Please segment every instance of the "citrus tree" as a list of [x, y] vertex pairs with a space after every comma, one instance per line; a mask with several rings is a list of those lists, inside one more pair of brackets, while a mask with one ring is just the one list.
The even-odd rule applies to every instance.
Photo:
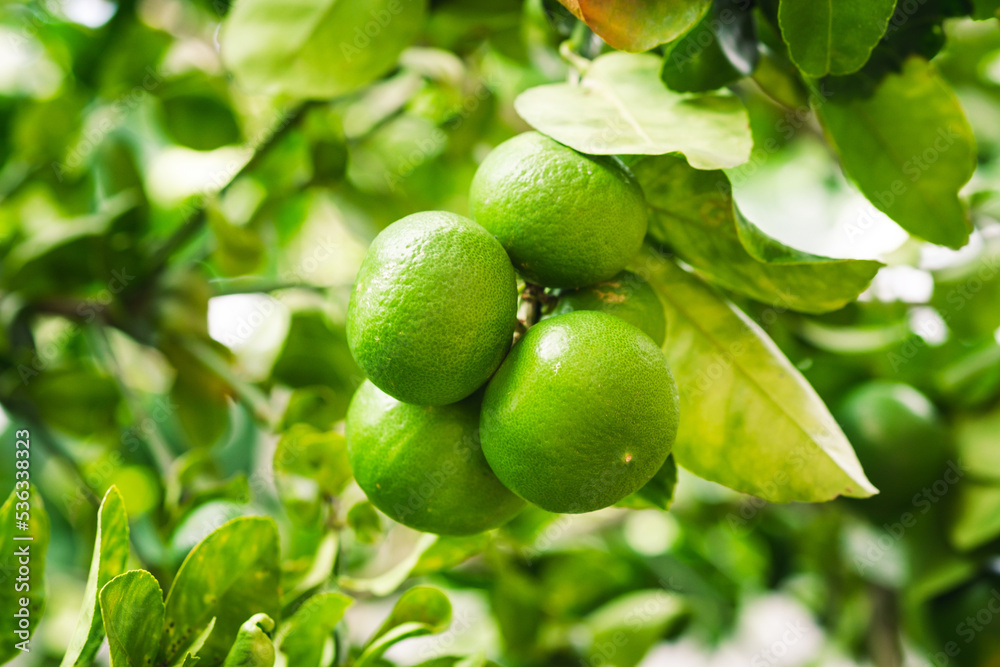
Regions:
[[0, 661], [19, 665], [512, 666], [705, 664], [992, 665], [1000, 661], [1000, 90], [1000, 4], [995, 0], [558, 0], [118, 0], [33, 0], [0, 6], [0, 420], [7, 458], [0, 468]]

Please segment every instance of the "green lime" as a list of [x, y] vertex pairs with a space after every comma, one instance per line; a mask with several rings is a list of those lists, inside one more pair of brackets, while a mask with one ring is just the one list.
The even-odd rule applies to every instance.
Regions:
[[872, 510], [894, 513], [912, 506], [914, 495], [946, 474], [952, 449], [949, 431], [933, 403], [922, 393], [910, 385], [884, 380], [874, 380], [858, 386], [846, 395], [834, 414], [855, 450], [865, 472], [874, 485], [879, 488], [881, 494], [861, 502]]
[[356, 277], [347, 317], [348, 344], [357, 362], [374, 384], [398, 400], [424, 405], [445, 405], [465, 398], [481, 387], [501, 363], [511, 344], [516, 321], [517, 293], [515, 273], [502, 247], [486, 230], [467, 218], [447, 212], [424, 212], [405, 217], [383, 230], [373, 242]]
[[479, 393], [460, 402], [444, 406], [419, 406], [401, 402], [382, 392], [370, 382], [364, 382], [353, 397], [346, 420], [346, 431], [350, 461], [356, 480], [373, 504], [394, 520], [415, 529], [440, 534], [460, 535], [481, 532], [504, 524], [520, 511], [524, 503], [500, 483], [487, 464], [480, 447], [479, 420], [481, 397]]
[[661, 347], [664, 343], [666, 335], [666, 319], [663, 305], [655, 291], [641, 276], [628, 271], [622, 271], [611, 279], [591, 286], [564, 292], [560, 295], [558, 303], [550, 316], [556, 316], [580, 310], [600, 311], [617, 316], [644, 331]]
[[627, 169], [616, 158], [584, 155], [536, 132], [528, 132], [510, 139], [494, 149], [478, 169], [471, 186], [470, 203], [475, 219], [495, 236], [507, 251], [516, 268], [531, 282], [550, 287], [576, 288], [607, 280], [623, 269], [639, 250], [647, 229], [647, 210], [641, 189]]
[[487, 386], [483, 404], [481, 430], [484, 455], [500, 481], [521, 497], [551, 512], [581, 513], [609, 506], [645, 485], [662, 466], [671, 451], [678, 427], [679, 395], [664, 354], [646, 334], [623, 320], [602, 312], [578, 311], [543, 321], [531, 328], [515, 346]]

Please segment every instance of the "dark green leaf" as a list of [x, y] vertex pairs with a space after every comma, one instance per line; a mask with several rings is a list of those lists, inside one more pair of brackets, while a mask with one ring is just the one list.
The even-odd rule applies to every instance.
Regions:
[[213, 150], [226, 145], [239, 143], [242, 139], [242, 134], [233, 110], [224, 99], [214, 96], [199, 94], [183, 94], [167, 97], [162, 100], [165, 128], [173, 140], [177, 143], [195, 150], [204, 151]]
[[839, 495], [866, 497], [876, 492], [864, 474], [851, 447], [821, 399], [763, 331], [744, 314], [695, 277], [668, 260], [645, 253], [640, 262], [665, 304], [668, 326], [666, 352], [680, 389], [682, 419], [673, 452], [678, 464], [707, 479], [776, 502], [828, 500]]
[[672, 502], [677, 479], [677, 469], [674, 457], [670, 456], [655, 476], [640, 489], [618, 502], [615, 506], [636, 509], [647, 509], [656, 508], [664, 510], [668, 510]]
[[[45, 568], [50, 535], [50, 522], [38, 490], [20, 481], [0, 508], [0, 567], [5, 574], [4, 584], [0, 589], [0, 606], [4, 611], [0, 619], [0, 665], [21, 654], [16, 645], [30, 638], [20, 632], [33, 633], [45, 610], [46, 600]], [[15, 575], [24, 564], [26, 559], [31, 574], [25, 584], [29, 587], [23, 591], [15, 590]], [[13, 449], [8, 450], [13, 461], [15, 451], [31, 451], [23, 448]], [[27, 615], [27, 628], [22, 628], [19, 621]], [[23, 520], [29, 525], [26, 530], [18, 525]], [[27, 606], [21, 607], [22, 598], [28, 600]], [[28, 503], [27, 512], [28, 516], [24, 518], [25, 508], [23, 503]], [[17, 461], [30, 460], [18, 457]]]
[[81, 612], [76, 629], [61, 663], [62, 667], [91, 665], [105, 635], [101, 614], [99, 593], [110, 580], [125, 571], [129, 550], [129, 527], [124, 502], [116, 487], [112, 486], [106, 494], [99, 509], [96, 539]]
[[146, 570], [132, 570], [115, 577], [100, 590], [100, 602], [104, 624], [109, 644], [112, 667], [145, 667], [152, 664], [156, 654], [164, 619], [164, 605], [162, 592], [156, 579]]
[[837, 310], [858, 297], [867, 287], [881, 266], [880, 262], [828, 258], [797, 251], [768, 237], [742, 215], [735, 205], [727, 176], [722, 171], [699, 171], [688, 166], [682, 159], [670, 155], [640, 160], [632, 169], [643, 188], [651, 210], [649, 234], [656, 241], [668, 244], [681, 258], [718, 285], [780, 308], [813, 313]]
[[233, 520], [213, 532], [191, 551], [179, 570], [167, 597], [163, 636], [160, 643], [159, 660], [169, 662], [178, 658], [193, 635], [204, 627], [213, 616], [217, 619], [214, 630], [199, 653], [199, 657], [209, 664], [218, 664], [223, 660], [245, 620], [254, 614], [263, 613], [275, 618], [280, 615], [279, 596], [279, 550], [277, 530], [272, 520], [258, 517], [242, 517]]
[[287, 630], [284, 630], [279, 645], [280, 651], [287, 656], [288, 664], [297, 667], [320, 667], [325, 644], [342, 618], [346, 610], [353, 602], [352, 598], [335, 592], [316, 594], [304, 603], [287, 621]]
[[956, 248], [968, 242], [971, 225], [958, 193], [971, 176], [976, 166], [975, 138], [955, 94], [928, 62], [918, 57], [912, 57], [905, 62], [901, 73], [886, 75], [871, 98], [834, 95], [816, 108], [829, 139], [839, 152], [844, 170], [871, 203], [912, 234], [931, 242]]
[[740, 99], [729, 94], [691, 95], [674, 93], [665, 88], [659, 76], [662, 63], [656, 56], [610, 53], [595, 59], [578, 86], [566, 83], [544, 85], [529, 89], [517, 97], [514, 108], [526, 121], [540, 131], [579, 151], [590, 154], [620, 154], [657, 155], [680, 151], [695, 168], [712, 169], [737, 166], [749, 158], [752, 144], [747, 113]]
[[275, 662], [275, 649], [270, 637], [275, 627], [274, 621], [265, 614], [255, 614], [241, 626], [235, 641], [223, 663], [223, 667], [272, 667]]
[[654, 0], [638, 4], [624, 0], [560, 0], [570, 11], [594, 30], [603, 40], [616, 49], [634, 52], [646, 51], [676, 38], [694, 25], [709, 8], [711, 0]]
[[318, 2], [298, 0], [296, 4], [276, 5], [268, 0], [239, 0], [225, 19], [220, 39], [223, 60], [241, 85], [252, 91], [271, 94], [283, 93], [294, 97], [321, 99], [342, 95], [364, 86], [390, 69], [403, 49], [413, 40], [424, 21], [426, 0], [377, 0], [365, 3], [325, 0]]
[[791, 59], [808, 77], [817, 78], [830, 74], [843, 75], [857, 71], [865, 64], [875, 46], [884, 35], [897, 0], [832, 0], [816, 2], [812, 0], [780, 0], [779, 19], [782, 35], [788, 46]]
[[712, 28], [718, 21], [713, 12], [709, 13], [690, 31], [681, 38], [668, 45], [665, 50], [661, 78], [670, 89], [679, 92], [701, 92], [713, 90], [729, 84], [740, 78], [741, 74], [731, 63], [721, 47], [721, 43]]

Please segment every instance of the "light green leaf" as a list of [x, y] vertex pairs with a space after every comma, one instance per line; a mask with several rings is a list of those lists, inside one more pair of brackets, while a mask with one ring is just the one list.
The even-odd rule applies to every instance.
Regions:
[[320, 432], [307, 424], [296, 424], [284, 433], [275, 451], [274, 460], [275, 482], [282, 502], [292, 519], [304, 525], [315, 525], [320, 519], [321, 506], [325, 498], [339, 495], [353, 476], [347, 454], [347, 448], [344, 436], [333, 431]]
[[657, 290], [666, 308], [668, 327], [665, 351], [679, 384], [682, 417], [674, 452], [677, 463], [698, 475], [734, 489], [776, 502], [822, 502], [840, 495], [864, 498], [877, 492], [865, 476], [853, 450], [821, 399], [770, 339], [754, 322], [704, 283], [668, 260], [648, 252], [640, 257], [639, 268]]
[[515, 99], [515, 109], [532, 126], [568, 146], [588, 154], [619, 154], [658, 155], [673, 152], [683, 153], [693, 167], [704, 169], [734, 167], [749, 159], [752, 143], [746, 109], [738, 98], [727, 93], [695, 95], [675, 93], [665, 88], [660, 78], [661, 60], [653, 55], [609, 53], [594, 60], [579, 85], [565, 83], [544, 85], [529, 89]]
[[371, 578], [361, 579], [348, 576], [342, 576], [338, 578], [338, 582], [341, 587], [351, 592], [366, 593], [381, 597], [388, 595], [397, 589], [410, 575], [424, 553], [437, 542], [438, 536], [430, 534], [423, 534], [407, 557], [383, 573]]
[[268, 633], [274, 632], [275, 622], [267, 614], [255, 614], [240, 627], [237, 637], [223, 663], [223, 667], [272, 667], [275, 662], [275, 648]]
[[965, 480], [959, 488], [958, 499], [955, 511], [956, 520], [950, 525], [950, 538], [956, 548], [964, 552], [984, 545], [1000, 536], [1000, 484], [975, 480]]
[[279, 641], [279, 649], [287, 656], [288, 664], [297, 667], [320, 667], [324, 646], [347, 609], [353, 602], [352, 598], [335, 592], [319, 593], [306, 601], [288, 620]]
[[[31, 486], [16, 485], [11, 494], [0, 508], [0, 567], [7, 568], [9, 574], [0, 588], [0, 609], [4, 610], [0, 617], [0, 665], [22, 653], [15, 645], [28, 639], [42, 616], [46, 605], [45, 576], [46, 558], [50, 535], [50, 522], [37, 489]], [[13, 573], [23, 564], [22, 558], [29, 561], [30, 573], [25, 591], [15, 590]], [[28, 626], [26, 630], [20, 627], [21, 616], [15, 616], [24, 610], [28, 616]], [[19, 528], [18, 523], [26, 519], [28, 526], [27, 531]], [[20, 603], [22, 598], [28, 599], [28, 607], [22, 607]], [[21, 503], [28, 503], [27, 511], [28, 517], [24, 518], [25, 508]]]
[[976, 165], [975, 138], [956, 95], [927, 60], [915, 56], [905, 61], [901, 74], [889, 73], [870, 98], [853, 97], [843, 93], [831, 97], [824, 103], [815, 106], [828, 138], [840, 154], [843, 169], [872, 204], [912, 234], [931, 242], [956, 248], [968, 243], [971, 224], [957, 193], [971, 177]]
[[164, 617], [163, 595], [157, 580], [146, 570], [131, 570], [115, 577], [100, 590], [100, 603], [110, 650], [112, 667], [145, 667], [152, 664], [156, 654]]
[[362, 3], [349, 0], [294, 0], [277, 4], [268, 0], [238, 0], [225, 19], [220, 39], [223, 62], [234, 74], [238, 83], [254, 93], [283, 94], [301, 98], [324, 99], [346, 94], [366, 85], [388, 71], [422, 26], [426, 10], [426, 0], [374, 0]]
[[716, 284], [780, 308], [812, 313], [820, 313], [836, 310], [851, 302], [866, 289], [882, 264], [875, 261], [826, 258], [795, 250], [768, 237], [741, 214], [733, 201], [730, 182], [723, 171], [699, 171], [688, 166], [682, 159], [670, 155], [641, 159], [632, 169], [642, 186], [651, 210], [649, 234], [656, 241], [668, 244], [678, 256]]
[[[650, 648], [663, 638], [675, 632], [685, 623], [689, 613], [682, 599], [675, 594], [662, 590], [645, 590], [630, 593], [615, 599], [592, 613], [584, 622], [591, 635], [591, 641], [588, 648], [586, 664], [608, 664], [617, 667], [633, 667], [640, 663]], [[608, 646], [615, 652], [610, 656]]]
[[441, 632], [447, 628], [451, 619], [451, 605], [444, 593], [436, 589], [428, 587], [414, 587], [405, 592], [396, 603], [389, 616], [367, 642], [355, 667], [370, 667], [375, 664], [389, 647], [405, 639]]
[[107, 492], [99, 508], [96, 540], [84, 596], [83, 607], [75, 630], [60, 667], [91, 665], [105, 636], [100, 607], [99, 593], [110, 580], [125, 571], [129, 548], [129, 530], [128, 519], [123, 499], [116, 487], [112, 486]]
[[618, 507], [634, 509], [656, 509], [668, 510], [672, 502], [678, 474], [675, 458], [671, 455], [653, 478], [640, 489], [615, 504]]
[[788, 46], [791, 59], [803, 73], [812, 78], [819, 78], [828, 74], [845, 75], [857, 71], [867, 62], [872, 51], [885, 32], [897, 0], [781, 0], [778, 17], [782, 35]]
[[213, 532], [194, 548], [181, 565], [167, 598], [163, 632], [158, 660], [169, 662], [179, 659], [184, 649], [186, 640], [205, 626], [212, 617], [216, 617], [215, 628], [199, 652], [199, 657], [209, 664], [219, 664], [227, 654], [245, 620], [254, 614], [263, 613], [275, 618], [280, 615], [279, 592], [279, 546], [276, 526], [272, 520], [260, 517], [240, 517], [229, 522]]
[[691, 28], [707, 11], [711, 4], [710, 0], [655, 0], [637, 3], [626, 0], [560, 0], [575, 16], [584, 22], [607, 43], [615, 49], [633, 52], [643, 52], [675, 39]]

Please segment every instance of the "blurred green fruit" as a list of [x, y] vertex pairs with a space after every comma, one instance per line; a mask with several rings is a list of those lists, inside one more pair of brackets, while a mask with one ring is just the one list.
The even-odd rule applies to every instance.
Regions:
[[880, 494], [862, 502], [873, 511], [897, 513], [915, 507], [914, 496], [947, 473], [952, 447], [947, 427], [933, 403], [921, 392], [909, 385], [892, 381], [876, 380], [858, 386], [844, 397], [834, 414], [855, 450], [865, 472], [874, 485], [880, 489]]
[[511, 344], [516, 320], [517, 300], [516, 275], [501, 245], [478, 225], [464, 217], [444, 212], [425, 212], [409, 216], [389, 226], [374, 240], [357, 275], [347, 315], [347, 340], [354, 358], [376, 386], [401, 401], [424, 405], [444, 405], [461, 400], [480, 388], [501, 363]]
[[678, 426], [679, 406], [678, 392], [664, 354], [653, 341], [636, 327], [604, 312], [580, 311], [549, 319], [533, 326], [515, 346], [488, 386], [484, 397], [481, 429], [484, 455], [499, 479], [521, 497], [552, 512], [582, 513], [608, 507], [640, 488], [654, 476], [670, 454]]
[[666, 319], [663, 305], [655, 291], [643, 277], [628, 271], [622, 271], [611, 279], [588, 287], [564, 292], [560, 295], [558, 304], [550, 316], [556, 316], [580, 310], [599, 311], [614, 315], [637, 327], [646, 333], [660, 346], [664, 344], [666, 333]]
[[628, 170], [614, 158], [581, 154], [537, 132], [528, 132], [510, 139], [493, 150], [478, 169], [471, 186], [470, 203], [475, 219], [495, 236], [507, 251], [519, 272], [531, 282], [550, 287], [576, 288], [607, 280], [623, 269], [639, 250], [647, 229], [647, 210], [642, 191]]
[[480, 447], [479, 436], [480, 394], [447, 406], [418, 406], [400, 402], [381, 391], [372, 382], [364, 382], [352, 400], [346, 422], [349, 456], [356, 480], [373, 504], [393, 519], [414, 529], [438, 534], [463, 535], [485, 531], [507, 523], [523, 506], [523, 501], [503, 486], [489, 468]]

